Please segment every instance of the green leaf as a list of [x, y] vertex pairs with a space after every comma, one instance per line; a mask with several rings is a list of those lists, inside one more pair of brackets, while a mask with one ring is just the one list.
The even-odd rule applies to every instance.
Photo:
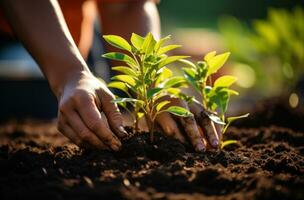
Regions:
[[196, 73], [194, 69], [192, 68], [183, 68], [184, 74], [184, 76], [189, 83], [193, 86], [198, 93], [200, 93], [201, 92], [197, 83], [195, 79], [196, 74], [194, 73]]
[[238, 143], [238, 141], [234, 140], [228, 140], [224, 141], [221, 145], [221, 149], [222, 149], [227, 146], [229, 145]]
[[167, 53], [167, 52], [175, 49], [181, 47], [181, 45], [167, 45], [169, 46], [161, 47], [157, 52], [157, 54], [160, 55]]
[[142, 47], [143, 50], [146, 55], [146, 56], [152, 53], [154, 49], [154, 47], [156, 43], [156, 42], [151, 32], [150, 31], [146, 37], [145, 37]]
[[138, 118], [138, 120], [141, 119], [144, 115], [144, 113], [142, 112], [137, 112], [136, 114]]
[[125, 83], [117, 81], [113, 81], [115, 82], [110, 82], [108, 85], [108, 87], [113, 88], [115, 88], [123, 91], [128, 94], [128, 88], [125, 84]]
[[147, 98], [150, 99], [156, 94], [159, 92], [163, 90], [163, 88], [157, 88], [159, 87], [155, 88], [152, 88], [148, 90], [147, 94]]
[[124, 74], [129, 75], [135, 77], [137, 77], [138, 76], [134, 70], [129, 67], [123, 66], [114, 66], [116, 67], [112, 67], [112, 70], [118, 71]]
[[114, 103], [122, 103], [127, 102], [132, 103], [140, 101], [141, 100], [139, 100], [132, 98], [117, 98], [111, 101]]
[[136, 82], [133, 77], [132, 77], [128, 75], [117, 75], [113, 77], [112, 76], [112, 80], [116, 80], [129, 84], [131, 86], [135, 86]]
[[216, 123], [221, 125], [225, 125], [225, 122], [224, 122], [220, 119], [221, 118], [216, 115], [212, 113], [206, 113], [210, 120], [211, 120]]
[[177, 88], [167, 88], [166, 90], [168, 93], [174, 95], [172, 96], [177, 96], [181, 91], [181, 89]]
[[178, 60], [178, 61], [194, 69], [196, 69], [197, 68], [195, 64], [188, 60], [184, 59], [182, 59]]
[[228, 58], [230, 54], [229, 52], [221, 54], [220, 54], [211, 58], [210, 59], [207, 63], [208, 63], [209, 67], [207, 74], [207, 76], [211, 75], [211, 74], [215, 73], [224, 65]]
[[236, 120], [248, 117], [249, 115], [249, 113], [245, 114], [240, 116], [230, 117], [227, 118], [227, 122], [225, 126], [222, 131], [223, 135], [225, 133], [227, 129], [230, 125], [230, 124]]
[[204, 56], [204, 60], [207, 62], [211, 60], [209, 59], [211, 59], [216, 55], [216, 51], [213, 51], [208, 53]]
[[[221, 113], [224, 114], [226, 112], [229, 100], [229, 93], [227, 91], [223, 90], [215, 90], [215, 93], [210, 96], [210, 101], [211, 103], [215, 103], [220, 109]], [[211, 109], [214, 111], [215, 108]]]
[[138, 50], [141, 50], [142, 49], [143, 41], [144, 43], [144, 38], [134, 33], [132, 33], [131, 40], [132, 45]]
[[168, 57], [161, 62], [159, 63], [159, 67], [165, 66], [179, 60], [190, 57], [188, 56], [170, 56]]
[[161, 68], [157, 73], [158, 74], [159, 74], [157, 79], [155, 83], [156, 86], [165, 80], [171, 77], [172, 77], [173, 74], [171, 70], [166, 67]]
[[137, 69], [137, 64], [135, 60], [129, 56], [125, 54], [116, 52], [112, 52], [104, 54], [101, 56], [103, 57], [114, 60], [122, 61], [133, 67], [136, 67]]
[[103, 37], [107, 42], [113, 46], [118, 48], [121, 49], [126, 50], [130, 52], [131, 52], [131, 47], [130, 45], [126, 40], [119, 36], [113, 35], [104, 35]]
[[157, 104], [156, 109], [158, 111], [159, 111], [166, 105], [170, 103], [170, 101], [166, 100], [164, 101], [163, 101]]
[[170, 78], [169, 79], [161, 84], [160, 85], [160, 86], [165, 88], [176, 87], [180, 87], [186, 85], [186, 81], [184, 77], [179, 76], [175, 76]]
[[166, 109], [166, 111], [177, 116], [184, 117], [189, 117], [194, 115], [191, 112], [184, 108], [179, 106], [170, 106], [170, 107]]
[[162, 46], [165, 42], [166, 41], [170, 39], [172, 37], [169, 35], [165, 37], [160, 39], [156, 44], [154, 48], [154, 51], [157, 52], [159, 52], [157, 51], [161, 48], [159, 47], [163, 47]]
[[236, 83], [237, 78], [233, 76], [227, 75], [225, 75], [220, 77], [214, 82], [214, 86], [215, 88], [218, 87], [230, 87], [235, 81]]

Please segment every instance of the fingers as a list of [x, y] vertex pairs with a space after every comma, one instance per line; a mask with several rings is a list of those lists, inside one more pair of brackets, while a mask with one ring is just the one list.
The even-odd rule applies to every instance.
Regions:
[[77, 133], [77, 136], [81, 139], [80, 146], [82, 146], [82, 144], [87, 144], [93, 147], [98, 149], [102, 149], [104, 146], [102, 142], [100, 140], [93, 132], [89, 130], [79, 116], [75, 111], [72, 111], [67, 115], [62, 116], [66, 119], [66, 120], [70, 126], [72, 128], [73, 132]]
[[174, 138], [177, 139], [183, 143], [185, 143], [185, 139], [181, 132], [180, 131], [177, 124], [170, 114], [168, 113], [162, 113], [157, 116], [156, 121], [160, 126], [166, 135]]
[[181, 123], [184, 128], [185, 132], [189, 138], [196, 151], [197, 151], [201, 152], [206, 150], [206, 147], [204, 143], [203, 142], [202, 138], [195, 120], [194, 117], [178, 117]]
[[[71, 116], [69, 121], [74, 121], [74, 126], [79, 126], [81, 125], [76, 125], [76, 118], [78, 122], [79, 123], [83, 125], [80, 130], [84, 130], [87, 126], [89, 130], [95, 136], [87, 136], [88, 138], [97, 136], [102, 142], [110, 148], [115, 151], [119, 150], [121, 146], [121, 142], [119, 140], [112, 132], [107, 125], [106, 120], [102, 118], [102, 116], [97, 107], [95, 103], [95, 99], [93, 96], [87, 95], [82, 95], [84, 96], [79, 96], [78, 100], [76, 103], [76, 109], [79, 114], [80, 114], [81, 120], [77, 118], [76, 112], [74, 115], [72, 120]], [[88, 131], [87, 129], [83, 132]], [[84, 124], [80, 122], [82, 122], [83, 120]]]
[[[175, 117], [179, 120], [183, 127], [185, 132], [196, 151], [197, 151], [201, 152], [206, 150], [206, 146], [203, 142], [203, 139], [200, 133], [194, 117]], [[189, 109], [187, 103], [179, 99], [173, 98], [171, 101], [172, 104], [183, 107], [187, 109]]]
[[109, 93], [103, 92], [105, 91], [101, 91], [98, 93], [98, 97], [100, 100], [100, 108], [104, 113], [106, 116], [111, 129], [115, 134], [121, 138], [128, 136], [128, 134], [125, 130], [123, 126], [123, 121], [122, 116], [116, 104], [111, 101], [114, 100], [114, 96], [113, 96]]
[[210, 119], [206, 113], [205, 112], [202, 106], [195, 103], [193, 103], [189, 106], [190, 108], [190, 110], [194, 115], [197, 121], [197, 122], [202, 130], [202, 132], [205, 136], [207, 139], [209, 144], [214, 148], [218, 148], [219, 146], [219, 142], [221, 141], [219, 137], [220, 129], [220, 127], [212, 121]]
[[75, 144], [78, 146], [82, 146], [82, 142], [81, 139], [73, 130], [68, 124], [61, 119], [58, 123], [57, 128], [59, 132], [60, 132], [69, 139]]
[[209, 119], [209, 117], [204, 113], [206, 112], [201, 112], [200, 117], [199, 116], [198, 121], [203, 131], [206, 135], [210, 145], [215, 148], [218, 148], [219, 144], [219, 140], [216, 127], [215, 126], [214, 122]]

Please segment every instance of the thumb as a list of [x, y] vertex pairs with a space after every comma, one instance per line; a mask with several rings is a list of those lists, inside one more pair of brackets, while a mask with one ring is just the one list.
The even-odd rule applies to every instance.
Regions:
[[114, 103], [112, 102], [114, 99], [114, 95], [111, 94], [104, 91], [102, 91], [98, 94], [97, 98], [99, 98], [100, 99], [96, 101], [100, 101], [100, 107], [101, 111], [103, 111], [107, 119], [109, 125], [111, 129], [115, 134], [121, 138], [128, 136], [128, 134], [125, 130], [123, 126], [123, 119], [122, 115], [119, 110], [118, 106]]

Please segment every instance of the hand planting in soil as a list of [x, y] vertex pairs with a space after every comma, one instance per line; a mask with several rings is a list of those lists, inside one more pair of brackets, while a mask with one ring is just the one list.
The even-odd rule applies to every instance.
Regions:
[[[223, 142], [222, 136], [226, 131], [229, 125], [234, 121], [238, 119], [247, 117], [249, 114], [234, 117], [230, 117], [226, 118], [226, 113], [231, 95], [238, 95], [238, 92], [230, 88], [231, 85], [237, 81], [236, 77], [229, 75], [224, 75], [216, 79], [213, 84], [212, 75], [216, 73], [223, 66], [227, 60], [230, 54], [229, 52], [217, 55], [215, 51], [205, 54], [204, 60], [200, 61], [195, 64], [187, 60], [183, 60], [181, 61], [189, 66], [189, 67], [183, 69], [185, 77], [189, 84], [193, 86], [196, 91], [200, 94], [201, 101], [193, 99], [194, 102], [201, 105], [203, 107], [204, 111], [200, 113], [201, 120], [203, 120], [203, 124], [202, 128], [204, 133], [209, 137], [213, 137], [216, 136], [220, 142], [221, 149], [222, 148], [227, 145], [232, 144], [238, 141], [232, 140], [228, 140]], [[220, 129], [216, 127], [220, 125]]]
[[127, 103], [131, 104], [135, 111], [130, 113], [133, 118], [135, 132], [138, 132], [138, 122], [140, 118], [145, 117], [149, 129], [151, 143], [154, 139], [154, 130], [156, 118], [162, 113], [167, 112], [180, 117], [189, 117], [193, 114], [184, 108], [176, 105], [168, 106], [171, 100], [167, 98], [168, 95], [175, 96], [180, 93], [180, 87], [185, 86], [186, 82], [184, 78], [180, 76], [173, 76], [172, 71], [166, 67], [167, 65], [188, 57], [189, 56], [167, 56], [166, 53], [176, 48], [180, 47], [180, 45], [170, 45], [164, 46], [165, 41], [171, 38], [168, 36], [156, 41], [150, 32], [145, 38], [133, 33], [131, 37], [131, 44], [121, 37], [114, 35], [105, 35], [104, 38], [109, 44], [113, 46], [128, 52], [129, 55], [119, 52], [112, 52], [104, 54], [103, 57], [114, 60], [122, 61], [125, 66], [116, 66], [111, 69], [122, 73], [111, 78], [113, 81], [107, 86], [121, 90], [129, 97], [125, 98], [117, 98], [113, 101], [123, 107], [128, 111]]

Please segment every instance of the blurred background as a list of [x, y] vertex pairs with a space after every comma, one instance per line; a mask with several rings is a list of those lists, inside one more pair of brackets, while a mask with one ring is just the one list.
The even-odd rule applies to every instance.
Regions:
[[[227, 64], [220, 73], [225, 74], [232, 74], [239, 78], [235, 89], [240, 91], [241, 96], [233, 97], [229, 112], [234, 113], [248, 109], [261, 100], [275, 98], [283, 98], [291, 109], [297, 109], [304, 105], [304, 20], [303, 0], [262, 0], [254, 1], [232, 0], [193, 0], [189, 1], [173, 0], [162, 0], [158, 5], [160, 16], [163, 36], [170, 34], [173, 38], [173, 42], [184, 46], [174, 53], [191, 55], [193, 60], [200, 60], [207, 52], [215, 50], [219, 53], [229, 51], [231, 52], [231, 56]], [[0, 37], [0, 89], [1, 93], [0, 104], [0, 119], [32, 117], [45, 118], [56, 118], [57, 108], [56, 101], [36, 64], [20, 43], [5, 37]], [[99, 58], [103, 52], [103, 48], [98, 20], [95, 21], [93, 46], [88, 54], [88, 63], [91, 69], [105, 80], [109, 80], [109, 70], [106, 61]]]

